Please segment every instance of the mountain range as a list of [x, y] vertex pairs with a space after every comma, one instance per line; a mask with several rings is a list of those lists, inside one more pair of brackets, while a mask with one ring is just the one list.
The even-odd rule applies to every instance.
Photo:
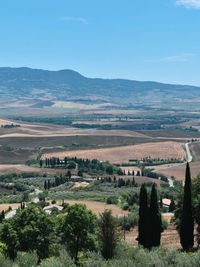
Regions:
[[52, 101], [57, 100], [67, 101], [70, 100], [85, 101], [87, 100], [94, 101], [112, 102], [125, 104], [150, 103], [161, 103], [164, 101], [173, 101], [176, 99], [182, 100], [200, 97], [200, 87], [187, 85], [167, 84], [157, 82], [120, 79], [111, 79], [89, 78], [85, 77], [77, 72], [70, 70], [51, 71], [45, 70], [27, 68], [25, 67], [20, 68], [0, 67], [0, 89], [1, 99], [13, 100], [32, 99], [48, 100]]

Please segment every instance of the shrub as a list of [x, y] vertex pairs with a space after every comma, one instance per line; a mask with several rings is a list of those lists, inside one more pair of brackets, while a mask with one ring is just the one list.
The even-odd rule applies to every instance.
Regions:
[[52, 257], [42, 261], [40, 265], [40, 267], [67, 267], [65, 266], [70, 267], [75, 267], [75, 265], [72, 260], [68, 254], [65, 250], [61, 250], [59, 257]]
[[129, 209], [129, 207], [128, 203], [125, 203], [122, 208], [124, 211], [125, 209], [125, 211]]
[[32, 267], [36, 267], [38, 262], [38, 258], [36, 253], [34, 252], [28, 253], [20, 252], [17, 254], [16, 263], [19, 264], [15, 266], [24, 267], [30, 266]]
[[115, 204], [115, 206], [118, 202], [118, 198], [115, 196], [109, 196], [106, 201], [107, 204]]

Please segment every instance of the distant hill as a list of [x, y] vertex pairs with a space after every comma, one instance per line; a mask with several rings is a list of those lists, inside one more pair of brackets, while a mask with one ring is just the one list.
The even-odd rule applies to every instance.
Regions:
[[11, 99], [37, 99], [41, 101], [45, 101], [77, 99], [81, 101], [93, 99], [94, 100], [100, 99], [103, 101], [113, 101], [117, 103], [129, 104], [134, 103], [148, 103], [152, 102], [157, 103], [164, 101], [173, 101], [177, 98], [180, 99], [200, 97], [200, 87], [185, 85], [174, 85], [155, 82], [145, 82], [121, 79], [110, 79], [88, 78], [83, 76], [77, 72], [70, 70], [51, 71], [27, 68], [10, 68], [0, 68], [0, 90], [1, 98]]

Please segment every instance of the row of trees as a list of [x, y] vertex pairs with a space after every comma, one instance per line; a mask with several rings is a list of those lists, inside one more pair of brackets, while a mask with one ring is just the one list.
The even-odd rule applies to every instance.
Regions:
[[[192, 189], [191, 175], [190, 171], [189, 162], [186, 166], [185, 181], [184, 190], [183, 194], [180, 194], [180, 198], [178, 202], [178, 207], [175, 212], [176, 224], [179, 232], [181, 245], [184, 251], [189, 251], [193, 248], [194, 244], [194, 226], [195, 222], [198, 225], [197, 230], [200, 229], [200, 217], [199, 213], [200, 209], [200, 177], [195, 180], [193, 190]], [[139, 208], [138, 239], [138, 243], [144, 247], [149, 249], [153, 247], [160, 246], [161, 233], [163, 229], [162, 224], [161, 216], [158, 203], [156, 187], [155, 184], [152, 187], [150, 199], [150, 203], [148, 206], [148, 196], [147, 191], [145, 185], [142, 185], [140, 191]], [[197, 198], [195, 204], [194, 198]]]
[[118, 178], [118, 180], [115, 175], [113, 178], [110, 176], [106, 177], [103, 177], [99, 178], [98, 176], [97, 181], [100, 181], [102, 183], [112, 183], [116, 186], [120, 188], [120, 187], [127, 186], [133, 187], [136, 186], [135, 178], [133, 176], [132, 179], [126, 179], [126, 180], [122, 178]]
[[150, 204], [148, 204], [148, 197], [147, 190], [144, 184], [141, 187], [140, 193], [139, 206], [139, 212], [138, 233], [138, 243], [144, 247], [149, 249], [160, 245], [161, 233], [163, 230], [161, 216], [158, 203], [156, 186], [154, 183], [152, 186], [150, 200]]
[[55, 176], [54, 180], [53, 181], [49, 179], [44, 181], [44, 189], [47, 190], [48, 190], [53, 187], [56, 187], [65, 183], [69, 181], [70, 180], [72, 175], [70, 170], [69, 170], [66, 175], [67, 176]]
[[[125, 171], [122, 171], [122, 169], [113, 165], [108, 162], [102, 162], [95, 159], [92, 160], [79, 158], [75, 157], [66, 157], [62, 160], [63, 159], [52, 157], [54, 158], [47, 158], [44, 160], [40, 159], [39, 163], [40, 167], [54, 168], [58, 168], [77, 169], [80, 175], [81, 173], [100, 174], [105, 174], [112, 175], [116, 173], [116, 174], [121, 175], [125, 175]], [[137, 174], [140, 175], [140, 171], [138, 171]], [[132, 175], [134, 175], [134, 171], [133, 170]], [[131, 172], [129, 172], [129, 175], [131, 175]]]

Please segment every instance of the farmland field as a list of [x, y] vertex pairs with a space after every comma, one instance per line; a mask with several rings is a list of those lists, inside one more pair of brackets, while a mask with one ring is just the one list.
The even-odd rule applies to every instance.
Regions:
[[168, 141], [169, 142], [161, 142], [141, 144], [127, 146], [111, 148], [97, 149], [83, 150], [65, 151], [66, 152], [49, 153], [45, 154], [41, 157], [45, 158], [56, 157], [62, 158], [67, 157], [73, 157], [93, 159], [97, 159], [101, 161], [108, 161], [112, 163], [120, 163], [127, 162], [130, 160], [135, 159], [140, 160], [147, 157], [156, 158], [169, 159], [174, 158], [184, 160], [185, 156], [185, 152], [181, 143], [172, 142]]
[[[168, 176], [172, 176], [176, 178], [178, 180], [182, 180], [182, 182], [185, 178], [185, 164], [176, 164], [178, 165], [170, 166], [157, 166], [153, 168], [160, 173]], [[190, 165], [191, 173], [192, 177], [196, 177], [200, 172], [200, 161], [194, 161], [196, 162], [191, 162]]]
[[[53, 174], [57, 174], [64, 173], [64, 170], [43, 169], [30, 167], [25, 165], [28, 160], [33, 160], [42, 155], [43, 158], [53, 156], [57, 157], [72, 156], [93, 159], [95, 158], [101, 161], [109, 161], [112, 163], [125, 163], [130, 160], [141, 159], [146, 157], [168, 159], [174, 158], [182, 160], [186, 157], [183, 145], [188, 139], [189, 134], [187, 131], [166, 129], [154, 131], [147, 131], [115, 130], [83, 129], [79, 129], [62, 125], [56, 125], [41, 123], [24, 122], [6, 119], [0, 119], [0, 125], [19, 124], [21, 127], [6, 128], [0, 127], [0, 169], [2, 173], [25, 172], [33, 172]], [[174, 176], [179, 179], [183, 179], [184, 175], [184, 165], [171, 165], [155, 166], [155, 170], [167, 176]], [[199, 164], [195, 162], [200, 159], [199, 144], [200, 143], [196, 142], [190, 146], [194, 162], [191, 163], [191, 169], [193, 176], [199, 173]], [[115, 123], [115, 118], [109, 119]], [[107, 119], [102, 119], [102, 121], [107, 121]], [[198, 135], [198, 133], [193, 134]]]
[[[70, 205], [79, 204], [83, 204], [95, 214], [98, 216], [106, 210], [112, 210], [113, 215], [117, 217], [121, 217], [128, 214], [128, 212], [123, 210], [115, 205], [109, 204], [111, 205], [106, 204], [102, 202], [93, 201], [85, 200], [65, 200], [65, 203], [68, 203]], [[57, 202], [60, 203], [61, 205], [61, 202]]]
[[54, 169], [42, 168], [34, 167], [23, 164], [0, 164], [0, 173], [2, 174], [17, 173], [15, 174], [26, 173], [36, 173], [41, 174], [58, 175], [65, 174], [66, 172], [66, 170], [60, 169]]

